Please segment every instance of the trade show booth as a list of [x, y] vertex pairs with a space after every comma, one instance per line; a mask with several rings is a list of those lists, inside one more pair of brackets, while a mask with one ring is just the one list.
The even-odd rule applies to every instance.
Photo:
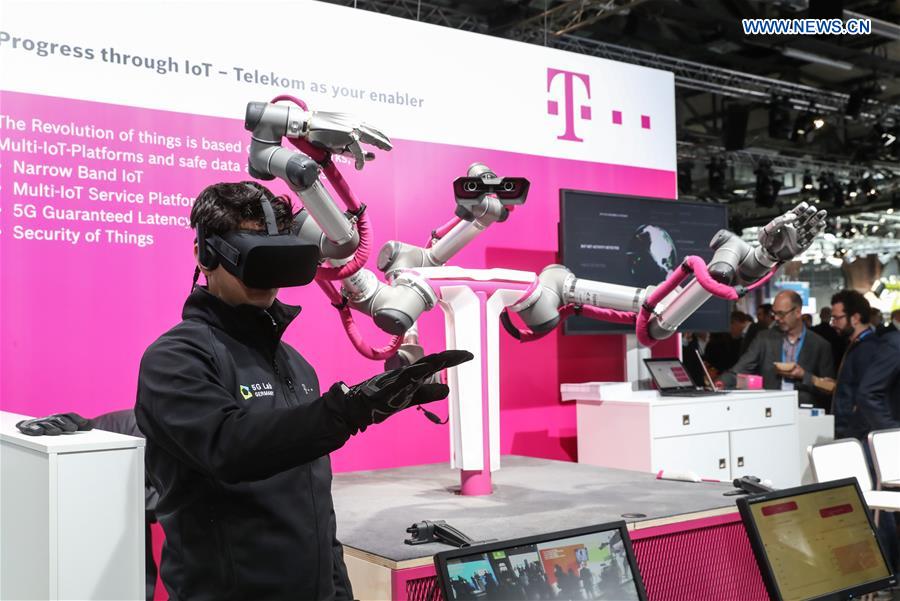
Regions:
[[[787, 273], [825, 240], [829, 208], [803, 197], [785, 199], [748, 237], [726, 202], [681, 198], [676, 72], [311, 0], [164, 4], [155, 1], [53, 4], [12, 0], [4, 5], [0, 123], [0, 321], [0, 599], [345, 598], [421, 601], [468, 599], [799, 599], [871, 592], [897, 585], [890, 553], [874, 535], [900, 506], [892, 497], [866, 498], [865, 458], [854, 480], [828, 485], [810, 450], [835, 440], [836, 417], [829, 408], [836, 370], [800, 369], [820, 339], [799, 318], [816, 300]], [[734, 319], [775, 298], [775, 321], [797, 325], [758, 328], [756, 348], [777, 335], [777, 389], [763, 384], [762, 367], [730, 375], [701, 356], [700, 332], [739, 334], [725, 342], [736, 360], [751, 343]], [[871, 445], [868, 489], [887, 489], [898, 477], [899, 429]], [[836, 561], [843, 576], [820, 586], [784, 570], [805, 558], [816, 568]], [[779, 534], [796, 536], [805, 550], [772, 546]], [[805, 301], [781, 312], [782, 289]], [[114, 426], [100, 417], [124, 410], [128, 426]], [[841, 534], [811, 522], [819, 510]]]

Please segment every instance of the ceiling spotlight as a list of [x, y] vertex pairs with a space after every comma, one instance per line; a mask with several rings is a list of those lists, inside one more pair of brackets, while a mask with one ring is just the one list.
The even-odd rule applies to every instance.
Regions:
[[755, 200], [758, 206], [766, 207], [770, 208], [775, 206], [778, 194], [782, 185], [782, 181], [774, 175], [771, 164], [768, 158], [762, 158], [754, 172], [756, 176], [755, 196]]
[[858, 195], [858, 189], [859, 191], [858, 185], [855, 180], [851, 179], [848, 183], [846, 189], [847, 195], [851, 200], [856, 198]]
[[808, 114], [804, 113], [798, 113], [794, 123], [794, 127], [791, 136], [791, 141], [797, 142], [803, 140], [808, 132], [812, 129], [813, 125]]
[[821, 117], [815, 117], [812, 122], [815, 129], [821, 129], [825, 124], [825, 120]]
[[833, 202], [835, 207], [842, 207], [845, 205], [844, 198], [844, 191], [839, 181], [835, 179], [832, 184], [833, 190]]
[[708, 180], [709, 190], [714, 194], [719, 195], [724, 194], [725, 188], [726, 172], [727, 166], [724, 158], [720, 157], [713, 157], [707, 166], [708, 172]]
[[811, 173], [808, 169], [804, 171], [803, 180], [803, 190], [809, 190], [813, 189], [813, 178]]
[[776, 139], [789, 139], [792, 133], [790, 104], [785, 98], [778, 96], [773, 96], [769, 108], [769, 118], [768, 129], [769, 137]]
[[867, 197], [867, 201], [871, 201], [875, 199], [878, 195], [878, 191], [873, 179], [870, 177], [864, 180], [862, 188]]
[[827, 204], [831, 204], [835, 201], [834, 184], [834, 175], [830, 172], [824, 172], [819, 175], [819, 182], [818, 197], [820, 201]]

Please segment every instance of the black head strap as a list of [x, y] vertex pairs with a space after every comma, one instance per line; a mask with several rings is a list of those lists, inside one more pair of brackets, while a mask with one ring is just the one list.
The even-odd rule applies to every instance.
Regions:
[[256, 197], [259, 201], [263, 212], [267, 234], [270, 235], [278, 235], [279, 231], [277, 226], [277, 222], [273, 208], [270, 202], [262, 190], [249, 183], [244, 183], [245, 187], [256, 195]]

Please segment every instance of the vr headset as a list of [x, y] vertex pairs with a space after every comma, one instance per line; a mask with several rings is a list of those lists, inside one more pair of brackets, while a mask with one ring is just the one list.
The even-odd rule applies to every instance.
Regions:
[[250, 288], [263, 289], [301, 286], [310, 283], [315, 277], [320, 258], [318, 245], [302, 242], [295, 232], [279, 233], [273, 208], [263, 191], [249, 184], [244, 185], [257, 194], [265, 219], [266, 232], [244, 231], [234, 231], [219, 235], [206, 235], [202, 226], [197, 225], [198, 256], [199, 262], [205, 269], [212, 270], [220, 265]]

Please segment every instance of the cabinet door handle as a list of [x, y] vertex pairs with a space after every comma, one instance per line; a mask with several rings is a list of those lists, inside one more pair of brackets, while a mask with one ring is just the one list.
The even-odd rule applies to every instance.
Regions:
[[772, 412], [771, 407], [766, 407], [765, 410], [765, 417], [768, 418], [772, 417]]
[[690, 416], [691, 415], [687, 414], [682, 416], [682, 424], [686, 426], [691, 424], [690, 423]]
[[737, 466], [739, 467], [743, 467], [744, 465], [744, 459], [741, 455], [737, 460]]
[[726, 460], [725, 458], [720, 458], [719, 461], [719, 469], [724, 469], [727, 467]]

